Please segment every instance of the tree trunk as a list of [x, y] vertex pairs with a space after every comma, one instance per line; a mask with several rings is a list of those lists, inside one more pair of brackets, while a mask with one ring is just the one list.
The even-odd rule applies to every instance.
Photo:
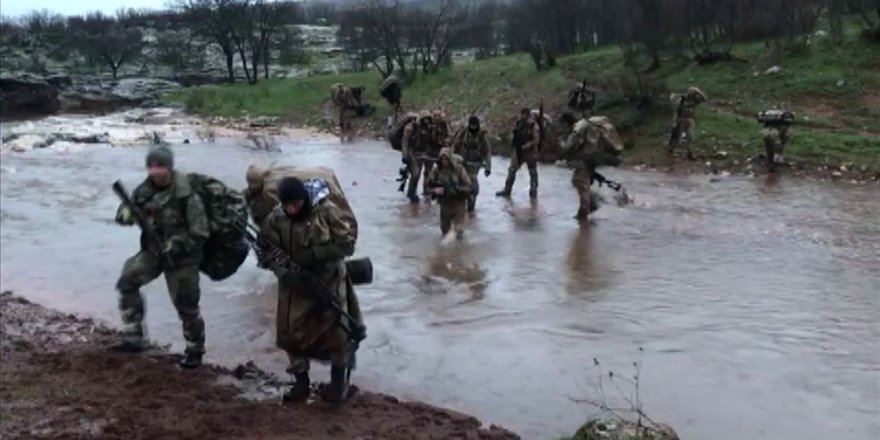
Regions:
[[263, 61], [264, 75], [264, 79], [269, 79], [269, 50], [268, 46], [265, 46], [263, 52]]
[[234, 62], [234, 55], [231, 50], [229, 51], [225, 51], [227, 69], [230, 83], [235, 83], [234, 68], [233, 66]]

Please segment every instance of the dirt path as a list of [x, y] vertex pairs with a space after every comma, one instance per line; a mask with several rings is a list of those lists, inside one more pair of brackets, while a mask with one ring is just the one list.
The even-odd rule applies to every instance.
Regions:
[[497, 427], [482, 429], [479, 421], [474, 418], [419, 403], [401, 402], [393, 397], [361, 391], [344, 407], [334, 408], [317, 403], [281, 407], [277, 398], [259, 401], [240, 397], [243, 391], [257, 392], [267, 397], [277, 391], [284, 384], [252, 367], [240, 367], [232, 372], [216, 368], [185, 371], [179, 369], [170, 355], [158, 348], [142, 355], [128, 355], [109, 352], [106, 348], [116, 341], [116, 333], [91, 321], [49, 310], [6, 292], [0, 295], [0, 438], [7, 439], [31, 438], [64, 439], [96, 438], [107, 439], [517, 439], [516, 435]]

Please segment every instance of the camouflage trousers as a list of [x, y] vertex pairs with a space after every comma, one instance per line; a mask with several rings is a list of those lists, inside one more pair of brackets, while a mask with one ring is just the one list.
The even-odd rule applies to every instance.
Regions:
[[466, 163], [466, 169], [471, 181], [472, 192], [467, 201], [467, 207], [469, 211], [473, 211], [475, 207], [476, 200], [479, 193], [479, 172], [482, 167], [482, 164], [476, 163]]
[[783, 156], [784, 152], [784, 148], [789, 139], [789, 134], [787, 129], [775, 127], [767, 127], [762, 130], [762, 134], [764, 141], [768, 170], [774, 170], [776, 164], [784, 162]]
[[467, 199], [455, 198], [457, 199], [440, 202], [440, 209], [441, 231], [444, 236], [454, 229], [457, 235], [463, 235], [463, 225], [467, 207]]
[[430, 173], [436, 161], [419, 156], [420, 157], [411, 157], [409, 163], [410, 173], [407, 194], [408, 197], [414, 197], [418, 195], [417, 192], [419, 182], [421, 176], [422, 186], [422, 194], [427, 193], [427, 181]]
[[183, 326], [183, 334], [186, 341], [186, 353], [204, 353], [205, 325], [200, 313], [199, 304], [200, 296], [198, 264], [184, 266], [179, 268], [165, 269], [161, 261], [151, 253], [142, 251], [126, 261], [116, 287], [119, 292], [119, 303], [123, 324], [123, 337], [130, 342], [143, 343], [146, 337], [146, 330], [144, 321], [145, 311], [145, 303], [140, 288], [157, 278], [164, 272], [166, 283], [172, 302], [176, 309]]
[[510, 164], [508, 169], [508, 173], [505, 184], [505, 192], [511, 193], [516, 179], [516, 175], [523, 164], [527, 165], [530, 181], [530, 191], [537, 191], [538, 185], [537, 160], [537, 156], [536, 152], [524, 152], [522, 158], [518, 157], [518, 155], [514, 153], [510, 159]]
[[695, 120], [692, 118], [679, 118], [676, 124], [676, 136], [668, 146], [668, 150], [670, 153], [676, 148], [682, 146], [685, 148], [689, 156], [693, 155], [693, 144], [695, 129]]
[[590, 213], [598, 209], [598, 206], [593, 206], [592, 199], [592, 195], [590, 190], [593, 169], [582, 163], [576, 165], [571, 181], [572, 185], [577, 191], [579, 198], [579, 207], [576, 217], [585, 219]]

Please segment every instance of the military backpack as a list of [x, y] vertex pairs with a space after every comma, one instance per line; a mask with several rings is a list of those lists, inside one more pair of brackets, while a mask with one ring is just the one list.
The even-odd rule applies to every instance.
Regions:
[[218, 179], [198, 173], [188, 173], [187, 177], [193, 190], [199, 195], [203, 203], [209, 223], [210, 236], [203, 248], [204, 258], [200, 266], [200, 271], [215, 281], [223, 280], [234, 274], [247, 258], [249, 248], [241, 230], [235, 226], [243, 218], [247, 218], [247, 211], [245, 201], [241, 193], [230, 188]]

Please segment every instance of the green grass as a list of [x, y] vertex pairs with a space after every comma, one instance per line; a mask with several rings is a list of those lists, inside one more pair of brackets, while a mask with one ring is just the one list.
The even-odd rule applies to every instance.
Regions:
[[[858, 39], [854, 28], [843, 45], [836, 46], [826, 39], [815, 39], [809, 46], [785, 53], [756, 42], [738, 45], [733, 49], [733, 61], [701, 67], [676, 54], [665, 55], [662, 69], [644, 76], [662, 91], [653, 110], [642, 114], [623, 99], [623, 83], [632, 82], [632, 70], [624, 66], [620, 50], [612, 45], [558, 59], [558, 68], [536, 71], [528, 55], [518, 54], [458, 65], [433, 75], [421, 76], [404, 91], [404, 105], [408, 110], [445, 107], [454, 121], [474, 111], [484, 117], [491, 132], [505, 139], [519, 107], [544, 103], [548, 114], [557, 115], [564, 110], [567, 92], [573, 83], [584, 79], [608, 92], [600, 96], [598, 113], [607, 115], [620, 126], [629, 146], [626, 154], [630, 163], [657, 156], [666, 141], [672, 114], [667, 98], [669, 91], [681, 91], [693, 83], [703, 88], [710, 100], [698, 109], [696, 148], [699, 156], [713, 158], [720, 151], [728, 152], [728, 162], [740, 162], [763, 151], [759, 124], [753, 119], [756, 112], [779, 105], [795, 112], [798, 118], [786, 157], [807, 164], [837, 165], [851, 163], [880, 173], [880, 59], [880, 48]], [[269, 115], [281, 117], [294, 124], [333, 128], [335, 113], [328, 105], [330, 86], [337, 82], [367, 86], [365, 99], [377, 106], [376, 115], [366, 124], [377, 124], [390, 111], [376, 90], [381, 79], [375, 71], [284, 80], [267, 80], [254, 85], [242, 84], [185, 89], [164, 97], [168, 101], [183, 102], [192, 113], [215, 116]], [[765, 71], [776, 64], [783, 69], [778, 75], [765, 75]]]

